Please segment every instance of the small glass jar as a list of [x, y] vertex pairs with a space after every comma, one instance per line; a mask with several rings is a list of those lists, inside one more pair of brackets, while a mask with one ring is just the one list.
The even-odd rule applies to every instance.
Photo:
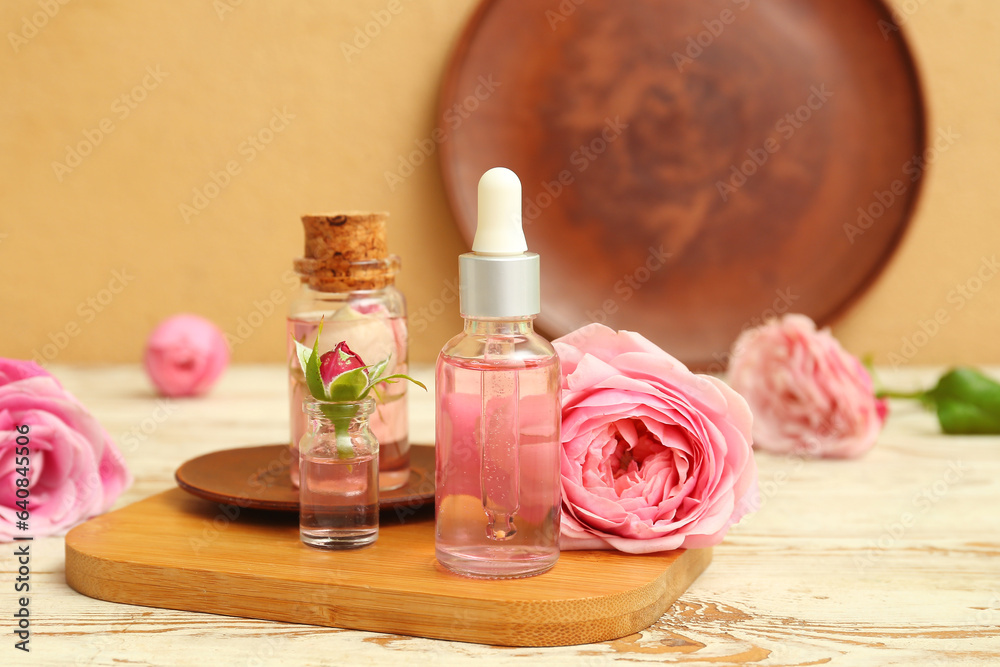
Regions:
[[[368, 365], [390, 358], [384, 374], [408, 373], [408, 338], [405, 299], [394, 283], [400, 264], [399, 256], [387, 254], [385, 239], [385, 214], [351, 214], [303, 217], [306, 233], [306, 257], [295, 260], [295, 268], [302, 282], [299, 294], [291, 301], [287, 324], [287, 359], [289, 375], [291, 470], [292, 484], [298, 486], [298, 444], [307, 427], [301, 405], [309, 393], [295, 350], [294, 339], [310, 347], [315, 343], [321, 320], [324, 326], [319, 343], [320, 354], [333, 349], [343, 340]], [[377, 388], [375, 413], [371, 416], [371, 427], [380, 444], [379, 488], [383, 491], [400, 488], [409, 481], [410, 471], [406, 382], [384, 383]]]
[[375, 400], [370, 397], [358, 402], [324, 402], [308, 397], [301, 407], [308, 420], [308, 427], [299, 444], [300, 458], [300, 538], [306, 545], [326, 549], [349, 549], [365, 546], [374, 542], [378, 535], [379, 506], [378, 481], [379, 444], [370, 428], [370, 418], [375, 408]]

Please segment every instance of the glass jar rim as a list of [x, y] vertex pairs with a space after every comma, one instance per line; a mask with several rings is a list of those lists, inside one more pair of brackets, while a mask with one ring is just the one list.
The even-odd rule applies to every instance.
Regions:
[[366, 417], [371, 415], [374, 411], [376, 402], [374, 397], [370, 396], [358, 401], [327, 401], [318, 399], [308, 394], [303, 400], [302, 410], [308, 415], [317, 417], [328, 416], [323, 408], [344, 409], [355, 408], [354, 417]]

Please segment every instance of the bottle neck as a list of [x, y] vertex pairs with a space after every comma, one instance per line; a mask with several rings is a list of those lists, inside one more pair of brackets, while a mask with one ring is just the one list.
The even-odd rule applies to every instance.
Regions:
[[400, 258], [394, 254], [383, 258], [350, 262], [334, 258], [325, 260], [302, 258], [294, 260], [293, 267], [303, 285], [317, 292], [332, 293], [377, 291], [394, 285], [395, 276], [400, 267]]
[[467, 335], [491, 336], [498, 335], [525, 335], [533, 333], [533, 323], [535, 315], [517, 318], [465, 318], [464, 331]]

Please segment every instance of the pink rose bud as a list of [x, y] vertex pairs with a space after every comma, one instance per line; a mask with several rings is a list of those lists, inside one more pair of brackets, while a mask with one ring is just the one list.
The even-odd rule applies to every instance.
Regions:
[[[0, 462], [0, 521], [0, 542], [8, 542], [18, 537], [40, 537], [63, 534], [74, 525], [110, 509], [118, 497], [133, 481], [122, 455], [106, 431], [92, 414], [50, 374], [33, 362], [0, 358]], [[25, 504], [14, 491], [23, 486], [17, 481], [27, 478], [30, 496]]]
[[223, 334], [213, 323], [197, 315], [181, 314], [169, 318], [160, 323], [152, 333], [147, 343], [144, 360], [146, 370], [151, 380], [161, 394], [171, 397], [198, 396], [207, 392], [214, 384], [225, 369], [229, 360], [229, 349]]
[[341, 374], [351, 370], [364, 367], [365, 363], [359, 356], [350, 349], [346, 342], [342, 341], [332, 350], [327, 352], [320, 357], [320, 375], [323, 382], [328, 384]]

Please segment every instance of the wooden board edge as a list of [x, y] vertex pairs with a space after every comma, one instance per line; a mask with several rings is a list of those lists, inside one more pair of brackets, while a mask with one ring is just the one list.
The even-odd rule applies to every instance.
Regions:
[[[639, 589], [600, 600], [606, 609], [628, 607], [626, 612], [603, 618], [585, 614], [573, 621], [558, 620], [565, 611], [580, 601], [541, 601], [533, 605], [533, 621], [519, 621], [515, 610], [525, 611], [523, 602], [509, 602], [504, 610], [498, 610], [495, 602], [483, 605], [481, 609], [466, 612], [458, 620], [443, 615], [454, 611], [444, 596], [423, 600], [411, 595], [409, 608], [421, 611], [417, 613], [398, 609], [398, 600], [388, 600], [383, 592], [352, 591], [359, 596], [359, 608], [337, 608], [329, 603], [332, 596], [318, 585], [311, 595], [284, 601], [253, 595], [255, 580], [239, 573], [226, 575], [230, 583], [225, 597], [208, 595], [214, 574], [201, 572], [205, 586], [178, 587], [157, 585], [156, 581], [168, 581], [171, 568], [116, 561], [81, 551], [68, 538], [66, 544], [66, 579], [71, 588], [90, 597], [118, 603], [321, 626], [485, 644], [524, 647], [565, 646], [611, 640], [639, 632], [655, 622], [706, 569], [711, 560], [712, 549], [687, 550], [658, 579]], [[429, 612], [436, 607], [443, 609], [439, 618]], [[342, 600], [343, 590], [335, 597]], [[508, 621], [498, 625], [498, 618]]]

